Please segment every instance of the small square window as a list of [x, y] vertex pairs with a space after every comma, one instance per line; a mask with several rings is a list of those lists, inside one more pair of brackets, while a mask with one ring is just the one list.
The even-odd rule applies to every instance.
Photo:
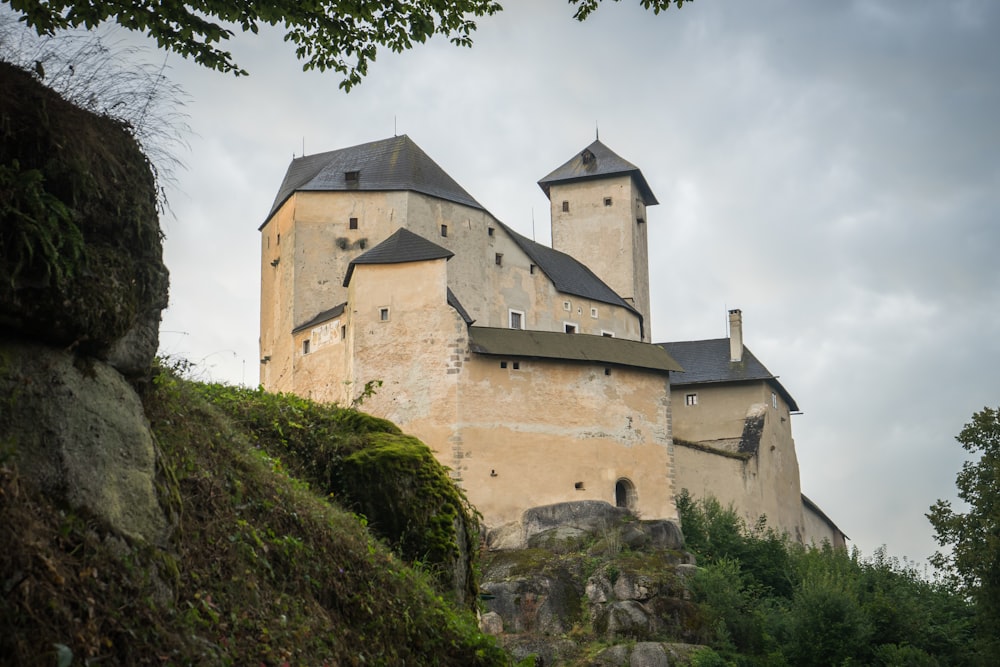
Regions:
[[353, 230], [357, 230], [358, 228], [358, 218], [354, 217], [350, 217], [352, 218], [349, 218], [349, 229]]
[[637, 224], [642, 224], [645, 222], [644, 218], [639, 217], [638, 219], [637, 217]]
[[606, 367], [604, 370], [604, 375], [606, 376], [610, 376], [611, 374], [611, 369]]
[[571, 302], [569, 301], [564, 301], [563, 304], [563, 309], [566, 311], [571, 311]]
[[346, 171], [344, 174], [346, 182], [358, 182], [359, 180], [360, 172], [356, 170], [352, 171]]
[[506, 369], [508, 365], [508, 362], [504, 361], [501, 361], [500, 364], [500, 368], [502, 369]]
[[390, 309], [387, 307], [383, 307], [379, 309], [379, 319], [384, 322], [389, 321], [390, 317]]
[[565, 212], [569, 212], [570, 208], [569, 207], [569, 202], [567, 201], [563, 201], [562, 204], [562, 211]]
[[698, 398], [696, 393], [692, 393], [690, 394], [686, 394], [685, 399], [685, 406], [695, 406], [698, 402]]
[[513, 370], [518, 370], [520, 369], [520, 365], [519, 362], [516, 361], [512, 363], [512, 366]]
[[513, 310], [509, 310], [509, 328], [514, 329], [523, 329], [524, 321], [523, 312]]
[[448, 235], [448, 229], [447, 225], [443, 224], [440, 227], [440, 233], [442, 237], [447, 237]]
[[503, 254], [501, 253], [496, 253], [495, 256], [495, 265], [500, 266], [504, 265], [503, 264]]
[[604, 206], [608, 207], [612, 206], [612, 198], [610, 197], [604, 197]]
[[590, 310], [590, 316], [593, 318], [598, 318], [598, 309], [594, 307], [593, 306]]
[[303, 340], [302, 351], [303, 355], [305, 355], [309, 354], [310, 350], [310, 342], [312, 342], [308, 339], [304, 339], [306, 340]]
[[488, 227], [488, 236], [493, 237], [495, 233], [495, 229], [492, 227]]
[[585, 487], [584, 482], [580, 481], [576, 482], [575, 481], [574, 487], [575, 489], [580, 490], [585, 490]]

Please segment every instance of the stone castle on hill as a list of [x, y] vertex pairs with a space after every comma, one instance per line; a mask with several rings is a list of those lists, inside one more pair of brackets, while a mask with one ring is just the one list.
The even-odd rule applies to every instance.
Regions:
[[802, 542], [844, 544], [845, 536], [819, 508], [802, 495], [790, 417], [799, 408], [789, 392], [743, 344], [741, 311], [731, 311], [729, 339], [651, 343], [647, 234], [647, 208], [659, 203], [639, 169], [596, 140], [538, 183], [551, 202], [552, 248], [525, 238], [494, 217], [405, 135], [387, 139], [293, 160], [261, 228], [261, 382], [267, 390], [289, 392], [323, 401], [350, 404], [371, 381], [383, 384], [364, 404], [364, 410], [388, 418], [429, 445], [483, 516], [495, 546], [514, 546], [522, 512], [533, 507], [578, 500], [601, 500], [633, 510], [644, 518], [678, 519], [674, 496], [683, 488], [730, 503], [750, 522], [765, 514], [770, 524]]

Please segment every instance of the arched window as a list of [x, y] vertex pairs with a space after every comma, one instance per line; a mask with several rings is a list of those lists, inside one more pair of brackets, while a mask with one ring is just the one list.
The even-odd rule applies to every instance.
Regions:
[[616, 482], [615, 489], [615, 498], [616, 506], [631, 509], [635, 508], [637, 497], [635, 486], [628, 478], [621, 478]]

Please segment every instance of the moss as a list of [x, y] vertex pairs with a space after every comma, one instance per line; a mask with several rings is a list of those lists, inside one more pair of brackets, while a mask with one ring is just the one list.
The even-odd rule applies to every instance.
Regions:
[[352, 507], [365, 516], [376, 533], [387, 537], [408, 561], [426, 563], [436, 570], [444, 583], [457, 579], [466, 581], [462, 598], [474, 599], [478, 592], [471, 572], [455, 573], [456, 568], [467, 568], [466, 562], [476, 550], [477, 526], [467, 501], [434, 457], [430, 449], [416, 438], [395, 433], [371, 433], [365, 446], [344, 459], [341, 465], [338, 485], [350, 500]]
[[167, 272], [163, 264], [154, 175], [126, 125], [79, 109], [13, 66], [0, 62], [0, 237], [0, 323], [34, 338], [99, 354], [133, 327], [142, 313], [166, 306]]

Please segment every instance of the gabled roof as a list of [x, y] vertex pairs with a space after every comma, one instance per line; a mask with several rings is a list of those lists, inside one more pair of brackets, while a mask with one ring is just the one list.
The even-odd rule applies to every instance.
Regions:
[[388, 238], [354, 259], [350, 263], [343, 284], [346, 288], [349, 284], [356, 264], [392, 264], [425, 261], [439, 259], [450, 259], [454, 253], [404, 228], [400, 228]]
[[502, 356], [585, 361], [595, 363], [603, 363], [662, 371], [682, 371], [682, 367], [662, 347], [637, 341], [593, 335], [469, 326], [470, 349], [479, 354]]
[[306, 322], [295, 327], [291, 332], [294, 334], [323, 322], [330, 320], [343, 314], [347, 304], [348, 303], [344, 302], [330, 309], [321, 312]]
[[[484, 210], [482, 206], [406, 135], [391, 138], [295, 159], [290, 164], [264, 224], [268, 221], [295, 191], [397, 191], [410, 190]], [[350, 172], [357, 172], [357, 180], [347, 180], [346, 175]]]
[[638, 167], [620, 157], [597, 139], [592, 144], [538, 182], [548, 198], [551, 184], [588, 180], [605, 177], [629, 174], [633, 177], [643, 197], [646, 206], [659, 204]]
[[634, 312], [641, 318], [641, 314], [591, 271], [586, 265], [569, 255], [531, 240], [516, 232], [500, 221], [500, 225], [517, 244], [553, 283], [554, 287], [560, 292], [622, 307]]
[[730, 362], [730, 342], [728, 338], [706, 340], [658, 343], [685, 368], [683, 377], [671, 377], [671, 384], [681, 386], [696, 384], [756, 381], [765, 381], [772, 385], [787, 403], [791, 412], [798, 412], [799, 408], [792, 397], [773, 374], [744, 346], [742, 362]]

